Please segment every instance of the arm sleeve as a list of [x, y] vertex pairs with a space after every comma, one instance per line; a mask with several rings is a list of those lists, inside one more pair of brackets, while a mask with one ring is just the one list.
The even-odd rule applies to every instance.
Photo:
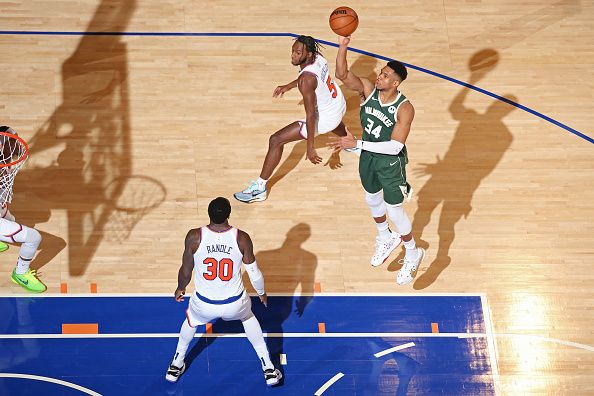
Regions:
[[357, 140], [357, 148], [367, 151], [381, 154], [396, 155], [401, 151], [404, 146], [403, 144], [395, 140], [393, 140], [382, 142], [372, 142]]
[[265, 294], [264, 281], [263, 275], [257, 265], [256, 261], [252, 262], [254, 263], [246, 264], [244, 262], [244, 266], [249, 277], [252, 285], [256, 291], [259, 296]]

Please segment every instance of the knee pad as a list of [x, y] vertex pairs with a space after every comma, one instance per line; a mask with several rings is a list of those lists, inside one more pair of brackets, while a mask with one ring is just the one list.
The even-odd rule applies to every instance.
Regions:
[[401, 235], [407, 235], [411, 233], [412, 229], [412, 225], [410, 220], [401, 204], [395, 205], [386, 204], [387, 213]]
[[371, 211], [372, 217], [376, 218], [384, 216], [386, 213], [386, 208], [385, 203], [383, 199], [383, 194], [381, 190], [374, 194], [368, 193], [366, 190], [365, 195], [365, 199]]

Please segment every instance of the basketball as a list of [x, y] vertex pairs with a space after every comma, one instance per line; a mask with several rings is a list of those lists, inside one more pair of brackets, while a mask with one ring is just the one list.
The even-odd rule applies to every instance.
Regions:
[[342, 6], [335, 9], [331, 14], [329, 20], [330, 27], [333, 31], [335, 33], [340, 36], [349, 36], [357, 29], [358, 25], [358, 16], [354, 10], [346, 6]]

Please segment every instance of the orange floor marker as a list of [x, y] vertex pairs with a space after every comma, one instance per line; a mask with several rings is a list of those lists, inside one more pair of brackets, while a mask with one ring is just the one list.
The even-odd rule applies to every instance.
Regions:
[[206, 333], [211, 334], [212, 334], [212, 323], [208, 322], [210, 323], [206, 323]]
[[319, 293], [321, 292], [321, 286], [320, 282], [315, 282], [314, 285], [314, 292]]
[[325, 323], [321, 322], [323, 323], [318, 323], [318, 327], [319, 333], [326, 333], [326, 330]]
[[97, 293], [97, 284], [95, 283], [91, 283], [90, 286], [90, 292], [93, 293]]
[[61, 283], [60, 288], [60, 293], [65, 294], [69, 291], [68, 290], [67, 283]]
[[62, 334], [98, 334], [98, 323], [91, 323], [89, 324], [62, 324]]
[[432, 322], [431, 325], [432, 333], [439, 333], [439, 330], [438, 323], [436, 323]]

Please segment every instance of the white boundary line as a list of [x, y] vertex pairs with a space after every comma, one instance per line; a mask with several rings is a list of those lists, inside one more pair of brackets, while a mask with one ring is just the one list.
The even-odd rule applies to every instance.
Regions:
[[[300, 338], [362, 338], [375, 337], [406, 338], [484, 338], [489, 336], [485, 333], [263, 333], [265, 337]], [[56, 333], [54, 334], [0, 334], [0, 339], [67, 339], [71, 338], [75, 339], [82, 338], [175, 338], [179, 337], [179, 333], [110, 333], [88, 334], [66, 334]], [[201, 333], [194, 336], [196, 338], [206, 337], [209, 338], [246, 338], [246, 333]]]
[[491, 318], [491, 314], [489, 305], [487, 299], [486, 295], [481, 296], [481, 302], [485, 327], [487, 341], [490, 359], [491, 368], [494, 386], [495, 394], [498, 395], [500, 394], [500, 381], [498, 367], [498, 359], [496, 345], [494, 337], [494, 330]]
[[397, 346], [378, 352], [373, 355], [377, 358], [378, 358], [397, 351], [415, 346], [414, 342], [411, 342]]
[[329, 387], [345, 375], [341, 372], [339, 372], [329, 380], [321, 387], [314, 393], [314, 396], [319, 396], [323, 394]]
[[0, 378], [12, 378], [27, 379], [48, 382], [53, 383], [74, 389], [82, 392], [92, 396], [102, 396], [102, 395], [89, 389], [76, 384], [61, 380], [49, 377], [40, 376], [27, 374], [13, 373], [0, 373]]

